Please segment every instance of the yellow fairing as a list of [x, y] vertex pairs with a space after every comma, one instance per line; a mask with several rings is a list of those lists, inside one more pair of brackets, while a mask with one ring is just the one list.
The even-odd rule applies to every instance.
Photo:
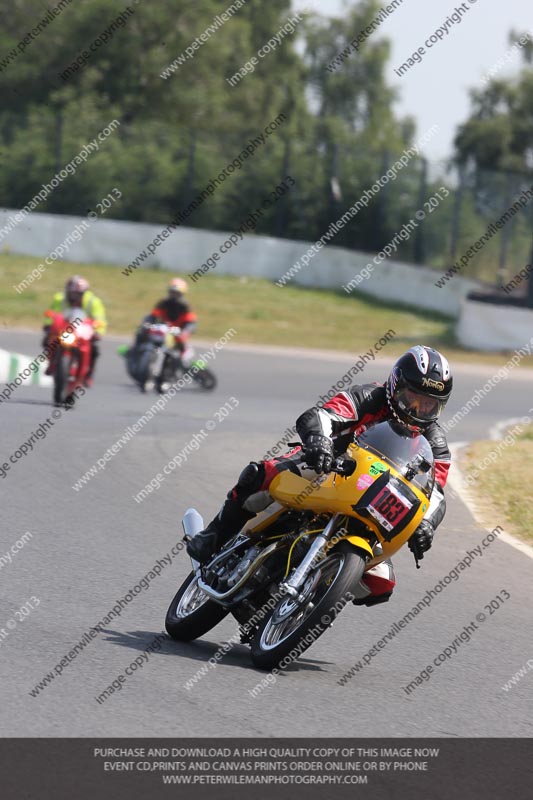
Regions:
[[[327, 513], [336, 513], [360, 520], [361, 524], [360, 536], [351, 534], [345, 537], [357, 547], [373, 554], [372, 548], [366, 537], [373, 538], [372, 533], [376, 535], [383, 548], [383, 553], [371, 561], [368, 566], [375, 565], [399, 550], [418, 526], [428, 507], [428, 497], [414, 484], [406, 480], [390, 463], [361, 447], [350, 445], [346, 454], [356, 460], [356, 468], [351, 476], [345, 477], [332, 473], [323, 477], [319, 484], [298, 476], [287, 470], [280, 473], [274, 478], [269, 488], [270, 493], [274, 499], [284, 506], [301, 510], [311, 510], [318, 514]], [[361, 514], [353, 507], [358, 505], [365, 494], [382, 475], [386, 470], [399, 481], [404, 484], [411, 497], [415, 495], [414, 502], [420, 501], [418, 508], [408, 523], [388, 537], [371, 515]]]

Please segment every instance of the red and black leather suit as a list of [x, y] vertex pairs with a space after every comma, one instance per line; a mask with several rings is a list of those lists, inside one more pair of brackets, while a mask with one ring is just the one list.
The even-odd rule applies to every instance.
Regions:
[[183, 350], [189, 336], [195, 329], [197, 320], [197, 316], [191, 309], [188, 303], [181, 298], [168, 297], [158, 302], [151, 313], [151, 317], [156, 321], [164, 322], [170, 326], [180, 327], [182, 331], [179, 337], [176, 337], [176, 342]]
[[[333, 438], [336, 456], [344, 453], [354, 434], [359, 435], [368, 427], [384, 420], [393, 418], [387, 401], [385, 385], [366, 384], [351, 387], [349, 390], [341, 392], [326, 402], [322, 410], [314, 407], [303, 413], [298, 419], [296, 425], [297, 431], [304, 444], [311, 434], [327, 435]], [[445, 486], [451, 462], [451, 456], [443, 430], [437, 422], [432, 422], [425, 427], [424, 434], [432, 449], [435, 462], [436, 479], [442, 489]], [[328, 431], [328, 421], [331, 427]], [[274, 462], [264, 462], [270, 464]]]
[[196, 315], [187, 302], [181, 298], [168, 297], [158, 302], [152, 312], [152, 316], [159, 320], [175, 327], [181, 328], [183, 332], [191, 333], [194, 328], [197, 320]]

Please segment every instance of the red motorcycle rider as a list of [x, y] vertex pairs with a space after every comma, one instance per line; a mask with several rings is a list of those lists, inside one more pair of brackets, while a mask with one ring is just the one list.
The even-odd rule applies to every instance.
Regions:
[[[64, 292], [58, 292], [54, 296], [49, 310], [63, 315], [67, 310], [79, 308], [93, 321], [94, 333], [91, 343], [90, 365], [85, 380], [85, 385], [89, 387], [93, 385], [93, 377], [96, 362], [100, 354], [99, 342], [107, 327], [105, 309], [101, 300], [90, 290], [88, 281], [79, 275], [75, 275], [66, 282]], [[49, 313], [45, 312], [46, 319], [43, 329], [44, 334], [42, 344], [43, 348], [49, 343], [51, 322]], [[52, 368], [52, 363], [47, 367], [46, 374], [51, 374]]]
[[[304, 460], [301, 447], [297, 447], [284, 456], [261, 462], [251, 462], [242, 472], [218, 514], [204, 530], [187, 542], [189, 556], [204, 564], [254, 516], [274, 501], [267, 490], [276, 474], [287, 469], [300, 475], [299, 466], [304, 463], [318, 473], [329, 472], [335, 457], [344, 454], [349, 441], [369, 427], [391, 417], [404, 428], [406, 435], [423, 433], [432, 448], [435, 461], [435, 484], [427, 514], [409, 540], [409, 547], [418, 561], [431, 546], [435, 530], [445, 517], [446, 503], [443, 491], [451, 461], [451, 456], [444, 433], [437, 421], [451, 393], [453, 380], [447, 359], [433, 348], [418, 345], [412, 348], [397, 360], [385, 384], [367, 384], [355, 386], [334, 396], [322, 408], [312, 407], [297, 419], [296, 428], [305, 449]], [[396, 582], [392, 564], [389, 560], [367, 571], [361, 581], [355, 603], [371, 605], [389, 600]]]

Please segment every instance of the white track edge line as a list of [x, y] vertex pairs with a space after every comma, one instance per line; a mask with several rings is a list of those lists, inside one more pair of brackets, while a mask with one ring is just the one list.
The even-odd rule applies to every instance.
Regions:
[[[450, 445], [453, 466], [450, 471], [449, 482], [452, 488], [461, 498], [472, 514], [477, 523], [490, 534], [491, 529], [487, 528], [478, 509], [478, 503], [475, 499], [472, 494], [465, 486], [465, 475], [457, 464], [457, 458], [462, 450], [468, 446], [469, 442], [457, 442]], [[533, 547], [520, 540], [505, 530], [497, 536], [499, 540], [503, 541], [527, 556], [533, 559]], [[514, 419], [498, 423], [498, 429], [502, 429], [508, 427], [514, 423]], [[495, 432], [493, 427], [491, 433]]]

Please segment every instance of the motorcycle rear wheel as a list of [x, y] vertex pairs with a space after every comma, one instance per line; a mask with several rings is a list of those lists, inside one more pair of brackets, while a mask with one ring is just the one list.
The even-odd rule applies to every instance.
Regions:
[[179, 641], [191, 641], [201, 636], [214, 627], [230, 612], [207, 597], [198, 587], [195, 573], [191, 571], [173, 599], [166, 614], [165, 626], [168, 634], [173, 639]]
[[364, 571], [365, 561], [348, 542], [340, 542], [309, 576], [302, 590], [305, 595], [306, 586], [311, 587], [317, 570], [321, 569], [322, 575], [317, 586], [309, 590], [304, 602], [300, 603], [287, 595], [281, 599], [259, 628], [251, 645], [251, 658], [254, 665], [261, 669], [270, 670], [280, 666], [281, 661], [286, 666], [294, 661], [320, 636], [328, 629], [344, 605], [352, 599], [351, 593], [359, 581]]

